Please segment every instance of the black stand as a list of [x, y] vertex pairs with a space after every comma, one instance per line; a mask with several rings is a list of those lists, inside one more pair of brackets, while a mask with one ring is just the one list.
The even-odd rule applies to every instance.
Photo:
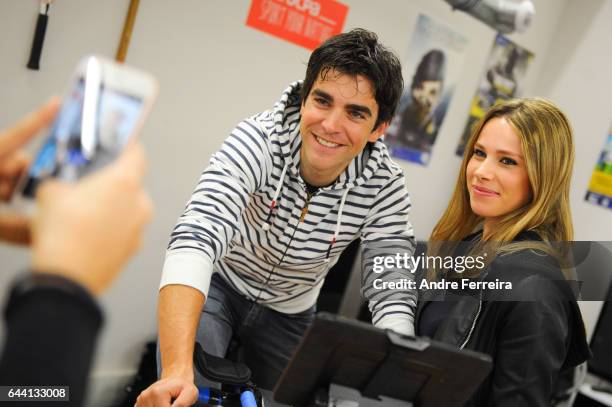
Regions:
[[314, 406], [380, 407], [393, 405], [398, 407], [419, 406], [460, 406], [464, 404], [491, 370], [491, 360], [489, 356], [474, 352], [456, 349], [448, 345], [425, 339], [405, 336], [375, 328], [367, 324], [323, 313], [318, 315], [314, 323], [306, 334], [274, 390], [274, 397], [276, 401], [297, 407]]

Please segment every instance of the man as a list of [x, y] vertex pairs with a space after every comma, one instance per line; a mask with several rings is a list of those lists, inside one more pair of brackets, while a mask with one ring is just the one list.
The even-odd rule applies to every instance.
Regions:
[[[32, 244], [32, 273], [25, 274], [14, 284], [5, 310], [6, 332], [0, 363], [0, 386], [69, 386], [69, 402], [61, 405], [82, 406], [97, 337], [102, 321], [102, 313], [94, 297], [107, 289], [127, 261], [139, 247], [144, 225], [151, 219], [152, 207], [148, 195], [143, 191], [141, 182], [145, 167], [144, 155], [139, 145], [130, 145], [116, 162], [74, 184], [48, 180], [38, 191], [36, 213], [32, 219], [6, 211], [0, 212], [0, 240], [16, 244]], [[51, 122], [60, 106], [55, 99], [0, 134], [0, 199], [7, 202], [15, 190], [17, 181], [28, 166], [29, 159], [19, 148]]]
[[[410, 205], [401, 169], [392, 162], [380, 138], [389, 125], [402, 90], [401, 66], [396, 56], [378, 42], [375, 34], [360, 29], [329, 39], [311, 54], [304, 82], [291, 84], [274, 108], [241, 122], [210, 161], [171, 237], [162, 276], [159, 303], [161, 379], [139, 395], [137, 406], [188, 406], [196, 401], [192, 357], [195, 340], [200, 341], [207, 352], [224, 358], [232, 338], [240, 341], [255, 383], [266, 390], [273, 387], [314, 315], [316, 300], [327, 272], [350, 242], [359, 237], [366, 243], [393, 241], [410, 255], [414, 245], [413, 231], [408, 219]], [[375, 290], [372, 281], [380, 277], [390, 281], [413, 278], [409, 270], [376, 275], [367, 267], [363, 277], [363, 292], [369, 304], [375, 326], [413, 334], [413, 313], [416, 297], [415, 292]]]

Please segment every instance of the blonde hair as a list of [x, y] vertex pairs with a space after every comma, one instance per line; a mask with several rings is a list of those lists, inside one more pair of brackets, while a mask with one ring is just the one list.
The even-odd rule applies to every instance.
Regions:
[[498, 247], [497, 253], [514, 251], [535, 246], [529, 242], [509, 244], [520, 233], [527, 230], [537, 232], [544, 242], [567, 242], [573, 240], [573, 230], [569, 199], [569, 191], [574, 159], [573, 136], [570, 124], [564, 113], [555, 105], [549, 101], [541, 98], [528, 98], [507, 101], [494, 105], [473, 128], [465, 149], [460, 171], [449, 205], [434, 228], [430, 237], [430, 242], [458, 242], [476, 230], [483, 220], [472, 211], [467, 187], [466, 170], [473, 153], [474, 146], [480, 133], [487, 122], [493, 118], [504, 117], [513, 127], [520, 140], [531, 190], [531, 199], [526, 205], [502, 216], [496, 223], [496, 227], [486, 239]]

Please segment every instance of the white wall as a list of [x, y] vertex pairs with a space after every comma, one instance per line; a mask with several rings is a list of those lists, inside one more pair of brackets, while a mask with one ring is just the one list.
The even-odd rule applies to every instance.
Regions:
[[612, 80], [610, 68], [612, 64], [612, 49], [610, 43], [612, 36], [612, 2], [604, 0], [592, 0], [583, 2], [570, 1], [560, 22], [560, 29], [554, 39], [551, 52], [534, 92], [547, 96], [556, 102], [569, 116], [575, 132], [576, 160], [571, 198], [576, 240], [612, 240], [612, 212], [608, 209], [588, 203], [583, 199], [595, 164], [603, 147], [612, 122]]
[[[576, 157], [571, 198], [576, 240], [608, 241], [612, 240], [612, 214], [610, 210], [587, 203], [584, 197], [594, 166], [603, 146], [612, 122], [612, 78], [609, 73], [612, 62], [612, 55], [610, 43], [612, 36], [612, 1], [607, 0], [569, 1], [559, 24], [560, 28], [554, 38], [550, 54], [534, 92], [548, 97], [555, 101], [568, 115], [574, 128]], [[591, 336], [601, 308], [602, 302], [586, 301], [580, 304], [589, 336]]]
[[[156, 206], [156, 217], [147, 231], [144, 247], [103, 300], [108, 320], [99, 344], [96, 371], [101, 383], [112, 383], [112, 377], [121, 379], [136, 366], [143, 343], [156, 335], [155, 311], [157, 289], [167, 238], [209, 157], [238, 120], [271, 106], [288, 83], [303, 77], [309, 51], [245, 26], [250, 1], [203, 0], [163, 1], [142, 1], [126, 62], [147, 69], [158, 77], [161, 87], [160, 98], [141, 136], [149, 156], [150, 168], [145, 182]], [[612, 213], [582, 202], [588, 178], [612, 118], [609, 99], [612, 83], [605, 69], [612, 63], [606, 38], [612, 38], [612, 29], [606, 22], [612, 20], [612, 2], [603, 0], [534, 0], [538, 16], [526, 34], [511, 35], [512, 39], [536, 54], [526, 79], [525, 94], [550, 97], [567, 110], [579, 136], [576, 171], [572, 200], [578, 239], [592, 240], [609, 238], [612, 227]], [[62, 93], [73, 66], [81, 56], [90, 52], [113, 57], [119, 40], [128, 0], [63, 0], [54, 2], [39, 73], [25, 69], [39, 1], [1, 0], [0, 5], [0, 109], [0, 127], [6, 126], [53, 94]], [[404, 60], [418, 12], [423, 12], [459, 30], [470, 41], [463, 72], [439, 135], [429, 168], [405, 164], [413, 205], [413, 221], [418, 238], [426, 238], [449, 197], [460, 160], [453, 152], [466, 120], [470, 102], [495, 35], [493, 30], [461, 12], [454, 12], [441, 0], [387, 0], [383, 2], [344, 0], [350, 7], [345, 29], [361, 26], [375, 31]], [[28, 267], [27, 253], [22, 249], [0, 247], [2, 266], [0, 286], [6, 287], [15, 273]], [[98, 386], [93, 397], [102, 394]]]

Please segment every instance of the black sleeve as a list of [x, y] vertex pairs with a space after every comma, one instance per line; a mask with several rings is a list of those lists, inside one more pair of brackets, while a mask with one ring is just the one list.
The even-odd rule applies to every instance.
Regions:
[[569, 331], [569, 304], [557, 290], [554, 283], [538, 280], [525, 279], [516, 289], [529, 291], [537, 289], [540, 299], [535, 301], [505, 302], [502, 306], [507, 310], [500, 325], [492, 376], [490, 396], [487, 406], [549, 406], [559, 373], [566, 357]]
[[82, 406], [97, 335], [102, 323], [102, 312], [92, 296], [80, 285], [58, 276], [32, 274], [26, 277], [14, 285], [5, 311], [6, 329], [5, 343], [0, 362], [0, 385], [12, 385], [69, 386], [70, 406]]

